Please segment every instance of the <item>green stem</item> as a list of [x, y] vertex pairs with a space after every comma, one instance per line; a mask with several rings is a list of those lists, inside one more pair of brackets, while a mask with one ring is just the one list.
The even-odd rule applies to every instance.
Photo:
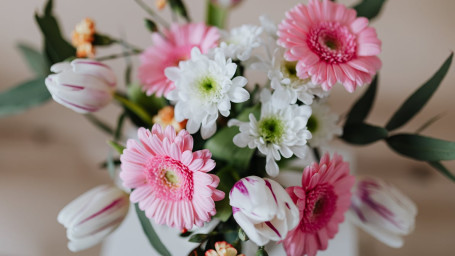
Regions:
[[225, 26], [226, 20], [228, 16], [228, 9], [219, 7], [212, 3], [212, 1], [208, 0], [207, 1], [207, 12], [206, 21], [208, 25], [211, 25], [216, 26], [222, 30]]
[[125, 96], [118, 92], [117, 91], [114, 95], [114, 99], [118, 101], [123, 106], [131, 111], [139, 117], [145, 123], [150, 127], [154, 126], [153, 125], [153, 118], [139, 105], [131, 101]]
[[165, 20], [158, 15], [146, 4], [141, 0], [135, 0], [136, 3], [152, 17], [155, 21], [159, 23], [163, 26], [167, 28], [171, 27], [170, 26], [170, 24]]
[[123, 125], [126, 115], [127, 114], [123, 113], [119, 116], [117, 123], [117, 126], [114, 135], [114, 141], [118, 141], [121, 137], [122, 135], [122, 131]]
[[102, 121], [93, 115], [91, 114], [85, 114], [84, 116], [94, 125], [101, 130], [110, 135], [112, 135], [114, 134], [114, 130], [107, 124]]

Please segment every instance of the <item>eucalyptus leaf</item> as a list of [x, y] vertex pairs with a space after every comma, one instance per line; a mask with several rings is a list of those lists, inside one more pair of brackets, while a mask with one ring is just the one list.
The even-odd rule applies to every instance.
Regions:
[[344, 128], [343, 134], [341, 138], [345, 141], [352, 144], [359, 145], [365, 145], [387, 138], [388, 134], [387, 130], [381, 127], [376, 126], [364, 123], [355, 123], [353, 124], [347, 124]]
[[442, 174], [451, 180], [455, 182], [455, 175], [450, 172], [446, 167], [439, 162], [429, 162], [430, 165], [437, 170]]
[[371, 110], [375, 97], [377, 89], [378, 77], [378, 75], [376, 75], [366, 91], [362, 96], [353, 106], [349, 112], [347, 117], [346, 124], [357, 123], [363, 122], [366, 118]]
[[443, 79], [447, 73], [451, 64], [453, 57], [453, 52], [450, 55], [436, 73], [426, 82], [408, 98], [392, 117], [385, 127], [390, 131], [398, 128], [405, 124], [417, 114], [423, 107], [428, 101], [439, 86]]
[[42, 53], [32, 47], [28, 45], [23, 43], [19, 43], [17, 46], [23, 57], [26, 61], [30, 69], [38, 76], [45, 76], [49, 74], [50, 72], [50, 68], [46, 58]]
[[385, 2], [385, 0], [362, 0], [362, 1], [353, 7], [357, 12], [357, 16], [365, 17], [371, 20], [375, 18], [380, 12]]
[[28, 81], [24, 83], [5, 91], [0, 93], [0, 117], [6, 116], [23, 112], [33, 107], [38, 106], [48, 101], [51, 97], [51, 96], [44, 83], [44, 79], [43, 77]]
[[144, 212], [139, 208], [137, 202], [135, 205], [136, 212], [145, 234], [153, 248], [161, 255], [164, 256], [171, 256], [171, 254], [167, 249], [160, 239], [156, 232], [154, 231], [153, 227], [150, 222], [150, 221], [146, 216]]
[[387, 144], [396, 152], [403, 155], [417, 160], [434, 162], [446, 160], [455, 160], [455, 142], [452, 142], [433, 138], [415, 134], [397, 134], [386, 139]]

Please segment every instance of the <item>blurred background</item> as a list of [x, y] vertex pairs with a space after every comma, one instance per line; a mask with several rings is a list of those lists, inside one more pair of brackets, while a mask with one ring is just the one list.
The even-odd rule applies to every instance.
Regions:
[[[84, 117], [51, 101], [43, 106], [19, 115], [0, 119], [0, 255], [98, 255], [100, 247], [74, 254], [67, 250], [65, 229], [55, 220], [59, 210], [78, 195], [97, 185], [109, 182], [107, 172], [99, 167], [107, 155], [107, 136], [92, 127]], [[405, 99], [409, 95], [435, 72], [455, 47], [455, 0], [401, 0], [387, 2], [379, 18], [372, 22], [383, 44], [379, 89], [373, 111], [367, 120], [373, 124], [384, 125]], [[344, 149], [350, 151], [356, 159], [357, 174], [378, 176], [394, 184], [415, 201], [419, 209], [414, 233], [406, 238], [404, 247], [398, 250], [389, 248], [364, 233], [359, 233], [359, 255], [375, 256], [380, 255], [396, 256], [407, 255], [452, 255], [455, 250], [455, 185], [426, 164], [404, 158], [390, 151], [384, 143], [380, 142], [366, 147], [354, 147], [343, 145]], [[150, 35], [143, 25], [143, 19], [147, 14], [132, 1], [90, 0], [67, 1], [55, 0], [55, 12], [59, 15], [62, 31], [68, 38], [75, 24], [85, 17], [94, 18], [99, 32], [122, 38], [144, 48], [150, 45]], [[0, 91], [34, 77], [16, 49], [17, 42], [25, 42], [40, 48], [42, 44], [42, 38], [33, 17], [34, 12], [42, 10], [45, 0], [0, 0], [0, 54]], [[433, 116], [444, 113], [443, 118], [424, 131], [424, 135], [455, 141], [455, 113], [454, 109], [455, 83], [455, 67], [452, 67], [439, 89], [420, 114], [400, 130], [412, 132]], [[292, 0], [269, 1], [258, 0], [245, 0], [243, 4], [233, 11], [229, 24], [230, 28], [245, 23], [259, 24], [258, 17], [263, 14], [267, 14], [278, 23], [283, 17], [285, 12], [300, 1]], [[339, 115], [345, 113], [366, 88], [361, 88], [353, 94], [346, 93], [339, 85], [332, 94], [330, 102]], [[186, 0], [193, 20], [202, 22], [205, 12], [205, 0]], [[105, 121], [113, 120], [119, 109], [113, 105], [96, 114]], [[124, 60], [114, 60], [109, 62], [119, 74], [123, 74]], [[121, 52], [121, 48], [113, 47], [108, 50], [99, 50], [99, 55]], [[455, 163], [448, 161], [447, 166], [455, 173]], [[356, 1], [339, 1], [349, 5]], [[146, 0], [147, 4], [154, 5], [154, 1]], [[166, 9], [162, 15], [167, 17], [169, 13]]]

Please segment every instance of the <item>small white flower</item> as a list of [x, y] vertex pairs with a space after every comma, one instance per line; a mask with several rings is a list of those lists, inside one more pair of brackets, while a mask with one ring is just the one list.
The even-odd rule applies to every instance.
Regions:
[[280, 161], [281, 157], [289, 158], [294, 154], [301, 159], [305, 156], [307, 140], [311, 139], [311, 134], [306, 127], [308, 120], [311, 115], [311, 108], [308, 106], [289, 105], [279, 108], [270, 100], [270, 91], [264, 90], [261, 96], [262, 100], [261, 115], [260, 119], [257, 121], [253, 114], [249, 114], [249, 122], [242, 122], [233, 118], [228, 122], [228, 126], [239, 126], [240, 133], [234, 136], [233, 140], [234, 144], [240, 147], [258, 148], [259, 151], [266, 156], [266, 170], [268, 174], [273, 177], [278, 175], [279, 169], [276, 161]]
[[312, 134], [312, 138], [307, 142], [313, 147], [319, 147], [327, 145], [336, 135], [341, 136], [343, 131], [341, 127], [337, 124], [339, 117], [336, 113], [332, 112], [329, 106], [325, 102], [321, 101], [316, 101], [311, 106], [312, 110], [312, 114], [308, 121], [307, 128]]
[[402, 236], [407, 235], [413, 231], [417, 210], [416, 206], [406, 195], [402, 194], [399, 190], [379, 179], [371, 177], [358, 178], [353, 195], [351, 199], [351, 204], [347, 217], [365, 231], [387, 245], [396, 248], [402, 247], [404, 242]]
[[272, 63], [268, 72], [268, 77], [271, 81], [271, 86], [274, 91], [272, 98], [275, 103], [280, 105], [293, 104], [297, 102], [297, 99], [307, 105], [311, 105], [315, 96], [322, 98], [328, 96], [327, 92], [323, 91], [321, 87], [311, 82], [311, 78], [305, 79], [300, 79], [297, 75], [296, 66], [297, 62], [289, 62], [284, 59], [285, 48], [277, 47], [274, 51]]
[[191, 53], [191, 59], [179, 62], [179, 67], [169, 67], [164, 71], [169, 80], [174, 81], [175, 89], [168, 93], [167, 98], [172, 101], [176, 101], [175, 110], [175, 119], [179, 122], [188, 119], [186, 128], [191, 135], [201, 129], [201, 136], [205, 139], [211, 137], [216, 131], [216, 121], [218, 117], [218, 111], [224, 116], [229, 116], [231, 107], [231, 102], [238, 103], [246, 101], [250, 97], [248, 91], [243, 88], [247, 83], [246, 77], [238, 76], [232, 79], [235, 74], [237, 65], [229, 59], [227, 61], [222, 51], [218, 50], [214, 52], [213, 59], [203, 55], [196, 46]]
[[58, 216], [58, 222], [64, 225], [67, 230], [67, 236], [69, 240], [68, 246], [69, 250], [75, 252], [87, 249], [99, 243], [118, 227], [122, 222], [128, 212], [129, 206], [129, 196], [117, 187], [113, 186], [102, 185], [94, 188], [81, 195], [66, 206], [61, 210]]
[[66, 62], [56, 63], [51, 67], [51, 71], [55, 73], [50, 75], [45, 79], [45, 83], [54, 100], [59, 103], [79, 113], [83, 114], [97, 111], [111, 102], [116, 86], [116, 77], [110, 67], [100, 62], [86, 59], [76, 59], [70, 63]]
[[250, 176], [240, 180], [234, 185], [229, 194], [230, 204], [233, 209], [233, 215], [235, 220], [245, 232], [251, 241], [260, 246], [267, 244], [270, 240], [275, 241], [279, 241], [284, 239], [289, 231], [296, 227], [299, 222], [299, 211], [287, 192], [283, 187], [273, 180], [265, 179], [255, 176]]
[[222, 41], [220, 47], [224, 52], [226, 56], [235, 60], [246, 61], [251, 57], [253, 49], [258, 48], [261, 44], [261, 40], [260, 36], [262, 32], [262, 28], [258, 26], [252, 25], [243, 25], [233, 29], [229, 33], [225, 32], [222, 32]]

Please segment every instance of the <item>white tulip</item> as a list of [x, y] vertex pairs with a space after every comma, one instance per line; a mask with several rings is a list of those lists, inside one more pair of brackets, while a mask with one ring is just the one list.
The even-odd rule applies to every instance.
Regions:
[[358, 179], [352, 199], [352, 201], [348, 216], [356, 224], [365, 231], [377, 239], [391, 247], [397, 248], [402, 247], [404, 242], [402, 236], [407, 235], [412, 232], [414, 228], [415, 218], [417, 214], [417, 207], [406, 195], [402, 194], [399, 190], [379, 179], [370, 177], [362, 177]]
[[67, 227], [67, 236], [69, 240], [68, 249], [74, 252], [84, 250], [93, 246], [100, 242], [119, 226], [127, 214], [129, 207], [129, 196], [125, 192], [114, 186], [103, 185], [94, 188], [81, 195], [66, 206], [61, 210], [58, 216], [58, 222]]
[[50, 75], [45, 79], [45, 83], [54, 100], [59, 103], [79, 113], [83, 114], [97, 111], [111, 102], [116, 86], [116, 79], [115, 75], [109, 66], [97, 61], [85, 59], [75, 59], [71, 63], [65, 62], [58, 63], [51, 66], [51, 71], [55, 73]]
[[245, 232], [251, 241], [255, 242], [257, 245], [262, 246], [266, 244], [270, 241], [279, 241], [284, 239], [289, 231], [296, 227], [299, 222], [299, 211], [290, 197], [283, 187], [273, 180], [265, 179], [255, 176], [249, 176], [238, 181], [230, 191], [230, 204], [233, 209], [233, 215], [236, 221]]

